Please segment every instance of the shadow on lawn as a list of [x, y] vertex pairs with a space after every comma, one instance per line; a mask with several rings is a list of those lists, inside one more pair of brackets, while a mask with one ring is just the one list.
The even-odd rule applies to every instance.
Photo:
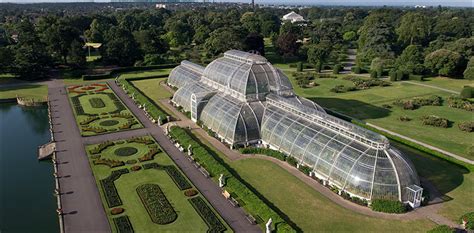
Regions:
[[437, 191], [441, 194], [440, 198], [446, 201], [453, 199], [445, 194], [460, 186], [464, 181], [464, 175], [471, 173], [467, 168], [436, 157], [395, 142], [391, 141], [391, 144], [402, 152], [408, 159], [412, 161], [420, 177], [421, 177], [427, 180], [436, 187]]
[[[357, 100], [348, 99], [328, 98], [315, 97], [311, 97], [307, 99], [309, 99], [325, 108], [336, 111], [343, 114], [353, 117], [360, 120], [374, 119], [383, 118], [389, 116], [391, 112], [391, 110], [370, 104]], [[348, 120], [343, 117], [343, 119]]]

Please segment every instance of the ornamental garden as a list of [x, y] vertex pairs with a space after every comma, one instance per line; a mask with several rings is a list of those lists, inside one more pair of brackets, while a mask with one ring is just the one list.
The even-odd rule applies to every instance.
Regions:
[[100, 194], [105, 212], [109, 220], [112, 232], [161, 232], [165, 231], [180, 232], [218, 232], [231, 231], [230, 228], [168, 156], [150, 136], [144, 136], [130, 139], [102, 143], [87, 146], [86, 149], [90, 163]]
[[141, 128], [142, 126], [135, 117], [125, 106], [108, 86], [106, 83], [94, 83], [92, 84], [76, 85], [67, 87], [67, 89], [76, 120], [82, 136], [90, 136], [125, 130]]

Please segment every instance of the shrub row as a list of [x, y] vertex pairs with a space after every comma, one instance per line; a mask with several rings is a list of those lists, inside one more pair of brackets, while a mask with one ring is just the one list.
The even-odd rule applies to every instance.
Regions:
[[364, 199], [359, 198], [355, 196], [352, 196], [348, 193], [344, 191], [341, 191], [341, 197], [343, 197], [345, 199], [362, 206], [368, 206], [368, 201]]
[[124, 215], [113, 219], [114, 224], [118, 233], [133, 233], [134, 231], [131, 223], [127, 215]]
[[287, 157], [284, 153], [274, 150], [266, 148], [258, 148], [252, 147], [248, 147], [246, 148], [241, 148], [240, 151], [243, 154], [262, 154], [279, 159], [280, 160], [285, 161], [286, 157]]
[[109, 207], [110, 208], [111, 208], [122, 205], [122, 202], [114, 184], [114, 181], [120, 178], [121, 175], [129, 173], [128, 169], [123, 169], [115, 170], [111, 172], [111, 173], [107, 178], [100, 180], [101, 185], [103, 190], [106, 201]]
[[158, 147], [154, 147], [150, 149], [146, 154], [139, 158], [137, 159], [141, 162], [143, 162], [153, 160], [155, 155], [161, 152], [161, 149], [157, 148]]
[[439, 96], [433, 95], [431, 96], [426, 98], [420, 97], [415, 97], [411, 99], [407, 100], [397, 100], [392, 103], [396, 106], [397, 106], [401, 107], [406, 110], [414, 110], [419, 108], [423, 106], [441, 106], [443, 101], [443, 99]]
[[107, 130], [103, 128], [99, 127], [86, 126], [82, 126], [81, 129], [82, 131], [87, 132], [93, 132], [97, 134], [103, 133], [108, 131]]
[[393, 200], [377, 199], [372, 200], [372, 201], [370, 206], [372, 210], [380, 212], [391, 213], [405, 213], [406, 211], [406, 207], [402, 202]]
[[95, 98], [91, 98], [88, 100], [92, 107], [95, 108], [101, 108], [105, 107], [105, 105], [104, 101], [100, 98], [94, 97]]
[[450, 122], [448, 119], [433, 115], [429, 115], [427, 116], [423, 116], [422, 119], [422, 124], [424, 125], [428, 125], [437, 127], [448, 128], [450, 124]]
[[343, 93], [351, 91], [354, 91], [358, 89], [354, 86], [337, 85], [329, 90], [332, 92], [337, 93]]
[[106, 165], [110, 167], [111, 168], [119, 167], [124, 165], [126, 164], [122, 161], [109, 159], [99, 158], [93, 161], [94, 166], [95, 165]]
[[137, 137], [129, 139], [126, 141], [129, 143], [139, 143], [149, 145], [149, 144], [153, 144], [154, 142], [155, 141], [151, 139], [146, 137]]
[[135, 117], [131, 114], [127, 113], [115, 113], [110, 115], [113, 117], [121, 118], [130, 119]]
[[114, 114], [119, 113], [124, 110], [126, 110], [126, 107], [124, 105], [117, 97], [114, 93], [104, 93], [104, 94], [109, 96], [109, 97], [113, 102], [116, 107], [116, 110], [112, 112], [110, 112], [110, 114]]
[[119, 81], [122, 86], [126, 89], [129, 94], [130, 95], [135, 94], [135, 101], [136, 101], [141, 104], [145, 104], [146, 108], [148, 112], [151, 116], [152, 117], [157, 120], [161, 118], [161, 120], [160, 124], [166, 123], [167, 118], [168, 114], [163, 110], [160, 108], [151, 100], [126, 79], [120, 79]]
[[461, 109], [469, 111], [474, 111], [474, 105], [472, 101], [455, 96], [451, 96], [447, 98], [448, 105], [449, 107]]
[[382, 86], [380, 87], [390, 86], [391, 84], [391, 82], [386, 81], [379, 79], [371, 78], [373, 79], [364, 79], [359, 77], [353, 76], [348, 76], [343, 78], [346, 80], [348, 80], [354, 83], [354, 86], [358, 89], [368, 89], [373, 86]]
[[83, 75], [82, 78], [84, 80], [91, 80], [108, 79], [112, 78], [116, 76], [121, 73], [136, 71], [145, 71], [149, 70], [160, 69], [173, 68], [180, 64], [164, 64], [160, 65], [145, 66], [131, 67], [122, 67], [113, 69], [112, 71], [101, 74], [87, 75]]
[[100, 118], [97, 116], [89, 116], [89, 117], [79, 123], [81, 125], [87, 125], [96, 120]]
[[201, 217], [206, 223], [209, 228], [207, 232], [223, 232], [227, 229], [226, 228], [217, 216], [207, 204], [201, 197], [196, 197], [188, 199], [188, 200]]
[[79, 97], [83, 96], [84, 95], [86, 94], [80, 94], [82, 95], [73, 96], [71, 97], [71, 101], [73, 106], [75, 110], [77, 115], [86, 115], [84, 110], [80, 102]]
[[177, 218], [177, 214], [172, 206], [169, 202], [165, 195], [160, 188], [159, 185], [153, 184], [146, 184], [138, 186], [136, 190], [140, 198], [150, 217], [153, 222], [161, 225], [168, 224], [174, 222]]
[[291, 232], [295, 230], [286, 222], [283, 219], [279, 214], [272, 209], [251, 190], [229, 171], [226, 164], [221, 160], [218, 160], [212, 152], [208, 150], [198, 142], [193, 139], [184, 129], [175, 126], [170, 129], [170, 135], [182, 145], [190, 145], [193, 149], [193, 157], [213, 176], [223, 173], [226, 178], [226, 190], [239, 198], [246, 205], [242, 206], [255, 217], [259, 217], [263, 219], [267, 219], [272, 218], [274, 223], [279, 224], [278, 231], [284, 231]]
[[114, 144], [114, 142], [107, 141], [102, 143], [101, 143], [96, 146], [88, 151], [92, 154], [96, 154], [100, 153], [104, 150], [110, 146], [113, 146]]
[[126, 124], [120, 126], [119, 129], [131, 129], [133, 125], [138, 124], [138, 122], [134, 119], [129, 119]]

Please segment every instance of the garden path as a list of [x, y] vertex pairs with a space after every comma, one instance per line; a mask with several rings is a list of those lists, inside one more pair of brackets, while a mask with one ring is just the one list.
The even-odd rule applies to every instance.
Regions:
[[421, 86], [427, 87], [443, 91], [448, 92], [452, 94], [459, 95], [460, 93], [456, 91], [451, 90], [444, 88], [439, 87], [427, 84], [420, 83], [411, 81], [402, 81], [402, 82], [411, 84]]

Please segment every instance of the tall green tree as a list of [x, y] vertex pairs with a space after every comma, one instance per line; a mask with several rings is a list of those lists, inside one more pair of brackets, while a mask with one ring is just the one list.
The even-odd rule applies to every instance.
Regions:
[[142, 58], [142, 54], [139, 45], [136, 41], [132, 34], [127, 30], [118, 26], [114, 26], [107, 32], [106, 37], [106, 41], [102, 47], [101, 47], [103, 59], [110, 64], [116, 64], [122, 66], [130, 66]]
[[474, 80], [474, 56], [472, 57], [471, 57], [467, 65], [467, 67], [463, 73], [463, 75], [465, 79]]
[[169, 47], [167, 43], [164, 39], [161, 38], [162, 33], [157, 28], [151, 27], [149, 29], [137, 31], [133, 33], [136, 40], [139, 43], [140, 47], [144, 54], [162, 54], [168, 51]]
[[187, 45], [191, 43], [194, 35], [193, 29], [190, 25], [186, 23], [181, 20], [176, 20], [175, 18], [171, 18], [166, 21], [165, 29], [167, 30], [165, 37], [167, 40], [169, 45], [173, 47], [177, 47], [183, 45]]
[[395, 30], [398, 35], [398, 40], [406, 44], [424, 44], [429, 38], [431, 34], [432, 28], [431, 18], [422, 13], [418, 12], [409, 12], [402, 16], [399, 27]]
[[276, 43], [275, 46], [279, 54], [282, 55], [289, 57], [296, 56], [300, 45], [297, 41], [297, 35], [293, 33], [289, 32], [285, 33], [283, 33], [278, 36], [275, 43]]
[[80, 41], [76, 39], [71, 42], [71, 43], [69, 51], [69, 55], [70, 59], [69, 60], [71, 65], [75, 66], [80, 68], [85, 67], [86, 63], [86, 51], [83, 46], [83, 42]]
[[323, 42], [318, 44], [312, 45], [308, 48], [307, 56], [308, 58], [308, 62], [312, 64], [316, 64], [320, 66], [322, 66], [328, 59], [331, 52], [331, 47], [328, 42]]
[[400, 70], [407, 71], [408, 73], [415, 74], [422, 74], [424, 71], [424, 53], [423, 48], [419, 45], [408, 45], [404, 50], [401, 55], [397, 58], [396, 63], [397, 68]]
[[218, 55], [228, 50], [233, 49], [242, 50], [244, 47], [243, 40], [245, 37], [245, 35], [240, 28], [234, 27], [232, 28], [221, 28], [216, 30], [211, 33], [209, 38], [205, 41], [205, 47], [206, 51], [209, 55], [214, 56]]
[[394, 45], [396, 41], [396, 38], [393, 25], [389, 20], [392, 20], [387, 15], [382, 12], [376, 12], [369, 15], [365, 20], [363, 26], [359, 29], [358, 50], [357, 61], [360, 65], [365, 64], [369, 64], [374, 58], [379, 57], [385, 59], [394, 57]]
[[453, 76], [461, 73], [460, 69], [462, 60], [461, 54], [445, 49], [441, 49], [428, 54], [425, 58], [425, 66], [430, 69], [432, 73], [445, 76]]

